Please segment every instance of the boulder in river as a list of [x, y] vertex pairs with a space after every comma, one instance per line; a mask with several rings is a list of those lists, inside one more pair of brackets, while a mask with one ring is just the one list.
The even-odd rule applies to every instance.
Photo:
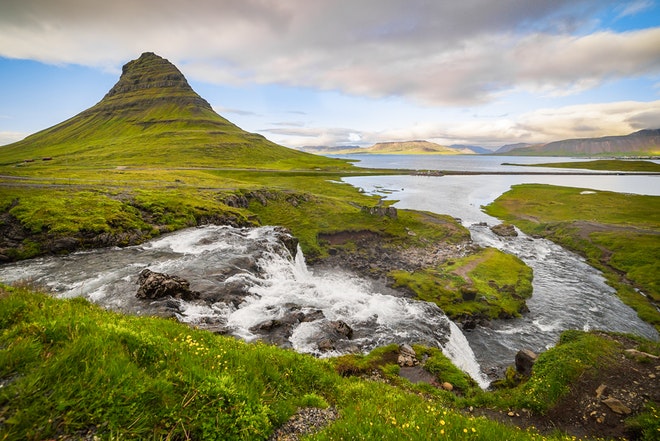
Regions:
[[495, 225], [490, 228], [492, 232], [502, 237], [514, 237], [519, 236], [514, 226], [510, 224], [503, 223], [501, 224]]
[[200, 295], [199, 293], [191, 290], [188, 281], [180, 277], [161, 273], [154, 272], [148, 269], [144, 269], [138, 276], [138, 283], [140, 286], [135, 297], [142, 299], [160, 299], [172, 297], [185, 300], [192, 300], [197, 299]]

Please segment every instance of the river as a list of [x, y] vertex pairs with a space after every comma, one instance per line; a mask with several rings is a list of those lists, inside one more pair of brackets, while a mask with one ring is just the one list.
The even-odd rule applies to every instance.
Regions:
[[[554, 345], [562, 331], [569, 329], [601, 329], [610, 331], [631, 333], [657, 340], [658, 334], [653, 327], [639, 319], [634, 311], [620, 301], [599, 271], [590, 266], [579, 256], [547, 240], [531, 238], [519, 231], [518, 238], [501, 238], [482, 225], [497, 225], [500, 221], [484, 213], [480, 208], [490, 203], [515, 184], [537, 183], [638, 194], [660, 195], [660, 176], [610, 175], [484, 175], [471, 176], [390, 176], [345, 178], [344, 181], [385, 199], [396, 200], [395, 207], [430, 211], [459, 218], [470, 231], [474, 241], [483, 246], [492, 246], [519, 257], [534, 270], [533, 295], [527, 302], [530, 311], [518, 319], [494, 321], [491, 327], [480, 327], [465, 334], [482, 368], [487, 372], [496, 371], [509, 364], [519, 349], [528, 348], [538, 353]], [[477, 170], [487, 173], [491, 172], [508, 171], [510, 167], [498, 165], [502, 162], [527, 164], [568, 160], [568, 158], [468, 157], [429, 157], [381, 155], [351, 157], [360, 159], [359, 166], [378, 168], [403, 168], [458, 171]], [[528, 167], [514, 168], [521, 172], [534, 171], [560, 172], [564, 169]]]

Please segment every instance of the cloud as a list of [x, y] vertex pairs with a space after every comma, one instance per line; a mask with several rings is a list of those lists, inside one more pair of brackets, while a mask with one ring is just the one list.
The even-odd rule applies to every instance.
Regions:
[[[370, 97], [400, 96], [431, 105], [462, 105], [489, 102], [505, 91], [525, 89], [554, 95], [574, 93], [612, 79], [631, 76], [656, 75], [660, 73], [660, 28], [623, 33], [605, 32], [582, 35], [579, 31], [594, 13], [619, 4], [615, 1], [561, 0], [550, 2], [542, 0], [463, 0], [459, 2], [439, 2], [392, 0], [337, 1], [307, 0], [281, 0], [273, 3], [259, 0], [190, 0], [183, 8], [179, 0], [116, 0], [112, 2], [88, 0], [4, 0], [0, 6], [0, 56], [34, 59], [50, 63], [74, 63], [114, 69], [143, 51], [153, 51], [174, 61], [190, 78], [212, 83], [237, 85], [252, 82], [314, 88]], [[646, 7], [646, 2], [634, 2], [619, 14], [632, 14]]]
[[481, 145], [487, 147], [495, 147], [514, 142], [541, 143], [574, 138], [600, 137], [605, 135], [623, 135], [647, 128], [660, 128], [660, 100], [649, 102], [629, 101], [595, 104], [589, 104], [540, 109], [514, 117], [493, 119], [485, 118], [453, 123], [447, 123], [431, 121], [417, 123], [408, 127], [394, 128], [381, 131], [358, 131], [346, 128], [300, 127], [274, 128], [260, 131], [276, 137], [276, 142], [292, 147], [299, 147], [307, 145], [354, 145], [358, 136], [360, 145], [366, 146], [385, 141], [403, 141], [421, 139], [437, 142], [444, 145], [459, 144]]
[[18, 132], [12, 131], [0, 131], [0, 146], [8, 144], [19, 141], [25, 138], [29, 133]]
[[639, 0], [626, 3], [622, 4], [620, 7], [621, 11], [616, 18], [622, 18], [624, 17], [636, 15], [653, 7], [654, 3], [649, 0]]

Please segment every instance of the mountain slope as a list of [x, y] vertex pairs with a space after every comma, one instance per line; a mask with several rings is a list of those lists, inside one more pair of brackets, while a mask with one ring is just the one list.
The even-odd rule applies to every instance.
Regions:
[[[598, 138], [571, 139], [513, 149], [507, 152], [508, 155], [528, 155], [559, 156], [594, 155], [612, 156], [631, 155], [660, 155], [660, 129], [654, 130], [643, 130], [622, 136], [610, 136]], [[496, 153], [505, 153], [501, 148]]]
[[54, 162], [88, 166], [148, 166], [277, 168], [344, 167], [342, 162], [289, 149], [271, 142], [260, 135], [246, 132], [216, 113], [208, 102], [199, 96], [189, 85], [182, 73], [171, 62], [152, 53], [143, 53], [140, 58], [127, 63], [117, 84], [94, 106], [59, 124], [34, 134], [19, 142], [0, 148], [0, 162], [4, 164], [48, 157]]

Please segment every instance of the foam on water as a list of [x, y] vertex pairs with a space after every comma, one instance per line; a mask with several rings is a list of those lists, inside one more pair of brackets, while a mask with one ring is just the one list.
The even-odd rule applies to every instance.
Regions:
[[[163, 307], [163, 302], [152, 302], [136, 299], [138, 274], [145, 268], [183, 277], [194, 286], [216, 287], [218, 283], [234, 283], [248, 289], [240, 304], [218, 302], [169, 300], [174, 305], [177, 319], [192, 325], [227, 330], [235, 336], [248, 340], [257, 338], [255, 328], [267, 321], [281, 319], [293, 309], [313, 317], [310, 321], [294, 322], [288, 342], [296, 350], [321, 356], [337, 355], [356, 350], [366, 352], [378, 346], [394, 343], [419, 343], [441, 348], [453, 362], [475, 378], [482, 386], [486, 385], [479, 371], [474, 355], [462, 333], [435, 304], [396, 296], [378, 291], [370, 282], [343, 271], [332, 271], [316, 274], [308, 269], [301, 250], [293, 257], [280, 242], [275, 226], [241, 230], [230, 227], [207, 226], [175, 232], [140, 246], [99, 250], [60, 257], [47, 257], [0, 266], [0, 280], [7, 283], [28, 279], [43, 285], [49, 285], [57, 295], [64, 297], [82, 296], [109, 308], [136, 313], [152, 313]], [[353, 336], [330, 352], [320, 352], [318, 344], [332, 321], [343, 321], [353, 329]], [[246, 260], [258, 266], [237, 270], [232, 259]], [[231, 275], [226, 277], [219, 267], [230, 268]]]

